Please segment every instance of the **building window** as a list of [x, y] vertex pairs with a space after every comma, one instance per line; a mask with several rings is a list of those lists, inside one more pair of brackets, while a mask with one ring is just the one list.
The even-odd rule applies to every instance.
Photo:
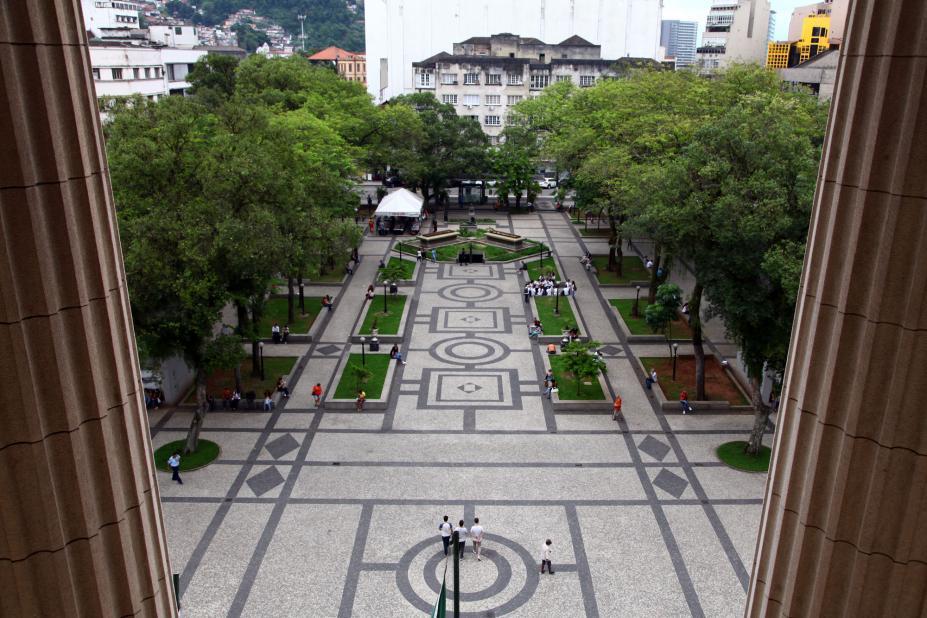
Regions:
[[442, 94], [442, 103], [452, 105], [456, 105], [458, 101], [458, 94]]
[[587, 76], [580, 76], [580, 87], [589, 87], [594, 85], [596, 80], [595, 76], [591, 76], [585, 75]]
[[501, 95], [486, 95], [485, 100], [485, 105], [501, 105]]
[[175, 35], [181, 35], [182, 33], [182, 27], [178, 26], [174, 28]]
[[112, 75], [112, 79], [115, 80], [119, 80], [123, 79], [123, 73], [121, 68], [113, 68], [112, 70], [111, 68]]
[[146, 79], [150, 79], [151, 75], [151, 68], [149, 67], [145, 67], [144, 70], [144, 76]]
[[458, 83], [458, 79], [457, 74], [453, 73], [441, 73], [441, 83], [444, 85], [455, 85]]
[[133, 79], [137, 79], [136, 80], [140, 78], [140, 68], [135, 67], [137, 68], [133, 68]]
[[565, 82], [572, 82], [572, 77], [569, 75], [560, 75], [556, 76], [556, 83]]
[[100, 70], [97, 68], [93, 68], [92, 71], [93, 79], [96, 80], [100, 80]]
[[522, 74], [518, 73], [512, 73], [508, 73], [508, 77], [507, 81], [508, 85], [523, 85], [523, 78]]
[[480, 95], [476, 94], [465, 94], [463, 98], [463, 104], [470, 106], [475, 106], [480, 104]]
[[550, 82], [550, 76], [546, 74], [533, 74], [530, 78], [530, 89], [542, 89], [548, 86]]
[[523, 96], [519, 95], [507, 95], [507, 104], [510, 105], [514, 105], [518, 103], [523, 100]]
[[497, 115], [488, 115], [484, 117], [484, 124], [487, 126], [501, 126], [501, 117]]
[[432, 87], [432, 73], [423, 72], [418, 74], [418, 87], [428, 88]]
[[502, 74], [497, 74], [491, 73], [487, 75], [487, 85], [502, 85]]
[[464, 85], [479, 85], [479, 73], [466, 73], [464, 76]]

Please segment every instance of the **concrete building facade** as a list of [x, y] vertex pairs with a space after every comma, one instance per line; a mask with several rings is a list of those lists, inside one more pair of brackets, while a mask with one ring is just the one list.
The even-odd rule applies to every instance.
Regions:
[[82, 10], [85, 30], [98, 38], [116, 38], [127, 37], [140, 28], [140, 12], [141, 8], [138, 3], [127, 0], [81, 0]]
[[697, 63], [701, 72], [709, 72], [725, 68], [733, 63], [752, 63], [763, 64], [767, 55], [771, 15], [769, 0], [714, 0], [706, 21], [706, 27], [696, 54]]
[[483, 37], [473, 37], [453, 45], [453, 54], [443, 52], [411, 66], [415, 92], [430, 92], [442, 103], [453, 105], [458, 115], [470, 117], [479, 122], [491, 143], [496, 144], [505, 126], [508, 109], [522, 100], [536, 96], [550, 84], [567, 81], [582, 88], [592, 86], [601, 78], [615, 75], [615, 65], [620, 61], [601, 59], [601, 47], [577, 36], [571, 37], [557, 44], [549, 44], [535, 38], [504, 33]]
[[663, 20], [661, 26], [661, 33], [660, 44], [665, 50], [665, 59], [674, 61], [677, 68], [683, 68], [695, 64], [698, 33], [698, 23], [690, 21], [670, 20]]
[[610, 58], [633, 57], [662, 60], [660, 45], [661, 0], [613, 0], [609, 2], [594, 0], [490, 0], [435, 2], [428, 0], [380, 0], [365, 3], [367, 74], [368, 90], [378, 103], [415, 90], [414, 75], [410, 70], [413, 63], [451, 49], [455, 41], [496, 32], [514, 32], [541, 40], [561, 41], [575, 35], [601, 44], [601, 55]]

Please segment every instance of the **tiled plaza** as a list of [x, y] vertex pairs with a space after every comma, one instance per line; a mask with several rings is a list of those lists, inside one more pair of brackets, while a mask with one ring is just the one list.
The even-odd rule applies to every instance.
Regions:
[[[754, 418], [745, 414], [664, 414], [643, 386], [643, 373], [634, 356], [653, 348], [628, 344], [606, 299], [634, 293], [632, 289], [600, 289], [578, 261], [585, 249], [604, 254], [604, 240], [581, 238], [562, 213], [499, 216], [496, 227], [551, 244], [561, 273], [579, 285], [574, 304], [581, 330], [603, 344], [609, 397], [622, 394], [625, 419], [613, 422], [610, 401], [558, 406], [541, 396], [547, 355], [526, 333], [534, 312], [522, 295], [523, 278], [515, 264], [465, 265], [424, 263], [418, 267], [402, 335], [407, 365], [394, 365], [384, 409], [313, 408], [309, 389], [318, 381], [331, 394], [348, 353], [361, 351], [352, 341], [366, 308], [364, 292], [393, 244], [392, 238], [368, 237], [361, 246], [361, 266], [336, 293], [336, 310], [322, 315], [311, 345], [265, 346], [265, 355], [300, 355], [290, 380], [292, 399], [272, 411], [210, 412], [202, 436], [221, 444], [221, 459], [204, 469], [186, 474], [182, 487], [163, 474], [160, 483], [172, 568], [181, 575], [183, 616], [414, 616], [429, 612], [436, 599], [445, 562], [437, 527], [444, 514], [469, 526], [476, 515], [487, 530], [482, 562], [467, 553], [461, 571], [462, 609], [466, 616], [742, 616], [760, 514], [766, 475], [737, 472], [720, 463], [712, 452], [719, 443], [746, 437]], [[154, 447], [184, 437], [191, 413], [182, 409], [151, 414]], [[541, 545], [552, 538], [554, 575], [539, 575]]]

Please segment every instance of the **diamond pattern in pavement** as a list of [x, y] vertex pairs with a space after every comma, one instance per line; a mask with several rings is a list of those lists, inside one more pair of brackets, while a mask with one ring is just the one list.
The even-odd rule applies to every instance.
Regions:
[[328, 344], [328, 345], [316, 348], [316, 352], [325, 355], [330, 355], [336, 352], [340, 352], [340, 348], [334, 345]]
[[676, 498], [680, 498], [685, 490], [688, 486], [688, 482], [678, 475], [665, 468], [659, 472], [652, 484]]
[[264, 445], [266, 449], [274, 459], [279, 459], [298, 447], [299, 443], [291, 434], [287, 433], [278, 437]]
[[656, 439], [652, 436], [648, 435], [638, 446], [639, 450], [658, 461], [662, 461], [670, 450], [670, 447], [661, 441]]
[[284, 482], [284, 478], [275, 467], [271, 467], [253, 476], [246, 481], [249, 487], [256, 496], [260, 496], [269, 491], [275, 488]]

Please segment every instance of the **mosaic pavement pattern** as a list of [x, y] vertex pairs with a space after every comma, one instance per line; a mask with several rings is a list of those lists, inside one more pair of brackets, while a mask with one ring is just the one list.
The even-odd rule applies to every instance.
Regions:
[[[609, 394], [622, 393], [626, 419], [613, 423], [608, 402], [557, 413], [541, 394], [541, 379], [547, 367], [541, 349], [526, 336], [533, 309], [521, 297], [522, 280], [513, 265], [424, 265], [418, 269], [403, 338], [407, 364], [396, 369], [386, 411], [314, 410], [308, 392], [317, 381], [333, 392], [339, 359], [358, 348], [348, 343], [365, 309], [363, 293], [393, 240], [370, 237], [363, 244], [362, 261], [291, 376], [292, 399], [272, 412], [214, 412], [207, 418], [203, 435], [223, 446], [220, 461], [200, 471], [188, 473], [180, 487], [161, 474], [160, 487], [173, 570], [181, 574], [183, 616], [413, 616], [430, 612], [446, 565], [436, 526], [444, 514], [469, 526], [476, 515], [486, 529], [482, 562], [467, 553], [460, 572], [464, 616], [742, 616], [766, 476], [733, 472], [712, 456], [715, 445], [747, 434], [753, 419], [740, 415], [664, 416], [647, 395], [612, 311], [576, 258], [586, 247], [561, 214], [541, 214], [500, 218], [496, 226], [552, 244], [562, 273], [580, 284], [576, 304], [589, 331], [604, 344]], [[154, 446], [184, 436], [190, 413], [170, 410], [151, 415]], [[545, 538], [553, 539], [554, 576], [539, 573], [540, 550]]]

